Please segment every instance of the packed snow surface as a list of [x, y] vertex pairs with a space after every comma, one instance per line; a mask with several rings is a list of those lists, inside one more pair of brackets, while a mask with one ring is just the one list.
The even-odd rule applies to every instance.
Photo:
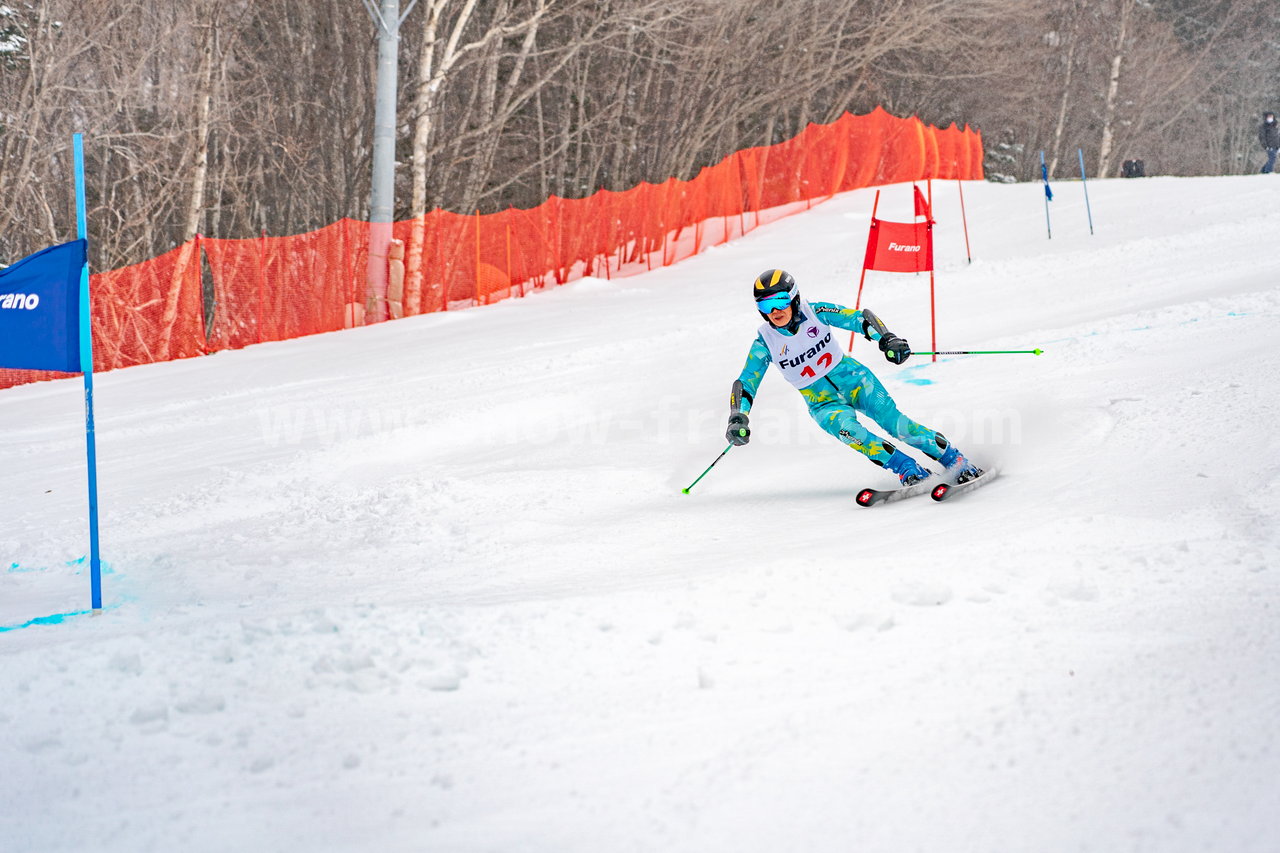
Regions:
[[[747, 290], [758, 272], [778, 265], [795, 274], [806, 298], [854, 304], [874, 190], [845, 194], [672, 267], [628, 278], [588, 279], [497, 305], [98, 375], [96, 387], [105, 612], [89, 616], [82, 392], [78, 378], [0, 390], [0, 847], [5, 851], [526, 851], [533, 853], [852, 851], [1275, 851], [1280, 810], [1280, 335], [1280, 179], [1248, 177], [1091, 181], [1092, 236], [1080, 182], [1057, 183], [1049, 239], [1040, 185], [964, 185], [972, 263], [968, 262], [957, 182], [935, 182], [937, 346], [946, 350], [1044, 349], [1044, 355], [917, 356], [898, 368], [862, 339], [854, 346], [911, 417], [945, 432], [969, 457], [1002, 469], [988, 486], [941, 505], [923, 497], [865, 510], [852, 502], [858, 488], [891, 485], [891, 476], [819, 430], [780, 375], [767, 375], [752, 413], [752, 443], [732, 450], [687, 496], [680, 492], [723, 451], [729, 392], [759, 323]], [[918, 350], [930, 349], [929, 276], [868, 273], [863, 301]], [[910, 218], [911, 186], [884, 187], [879, 216]]]

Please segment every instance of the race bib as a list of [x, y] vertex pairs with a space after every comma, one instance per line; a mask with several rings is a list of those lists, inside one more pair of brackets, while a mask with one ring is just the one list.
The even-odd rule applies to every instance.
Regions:
[[801, 300], [800, 309], [802, 316], [806, 318], [799, 326], [795, 335], [784, 334], [770, 323], [766, 322], [759, 329], [760, 336], [768, 348], [774, 365], [782, 371], [784, 377], [797, 388], [806, 388], [826, 375], [840, 362], [844, 354], [829, 325], [822, 323], [807, 302]]

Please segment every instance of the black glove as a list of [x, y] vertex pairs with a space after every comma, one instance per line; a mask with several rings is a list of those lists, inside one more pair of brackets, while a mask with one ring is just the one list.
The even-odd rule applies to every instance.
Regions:
[[730, 415], [726, 435], [727, 440], [733, 445], [738, 446], [744, 445], [748, 443], [750, 434], [750, 430], [748, 424], [748, 416], [744, 413], [735, 413]]
[[911, 354], [911, 350], [907, 341], [887, 331], [879, 340], [879, 347], [888, 361], [898, 364], [904, 363]]

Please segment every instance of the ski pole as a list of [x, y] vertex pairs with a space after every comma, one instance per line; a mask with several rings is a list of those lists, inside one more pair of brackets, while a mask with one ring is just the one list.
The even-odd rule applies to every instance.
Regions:
[[[733, 446], [731, 443], [720, 454], [690, 485], [682, 490], [682, 494], [689, 494], [691, 489], [726, 455]], [[739, 435], [746, 436], [746, 429], [739, 429]]]
[[917, 351], [913, 350], [911, 355], [961, 355], [984, 354], [1030, 354], [1039, 355], [1043, 353], [1043, 350], [1038, 348], [1031, 350], [989, 351]]

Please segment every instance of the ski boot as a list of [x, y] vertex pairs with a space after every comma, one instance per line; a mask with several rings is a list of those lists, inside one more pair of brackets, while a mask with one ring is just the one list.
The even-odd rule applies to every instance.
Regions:
[[950, 445], [938, 460], [948, 471], [953, 469], [957, 472], [955, 480], [956, 484], [963, 484], [981, 475], [984, 471], [971, 463], [956, 449], [954, 445]]
[[933, 472], [922, 466], [913, 458], [896, 449], [889, 460], [883, 466], [898, 475], [903, 486], [910, 486], [920, 482], [931, 476]]

